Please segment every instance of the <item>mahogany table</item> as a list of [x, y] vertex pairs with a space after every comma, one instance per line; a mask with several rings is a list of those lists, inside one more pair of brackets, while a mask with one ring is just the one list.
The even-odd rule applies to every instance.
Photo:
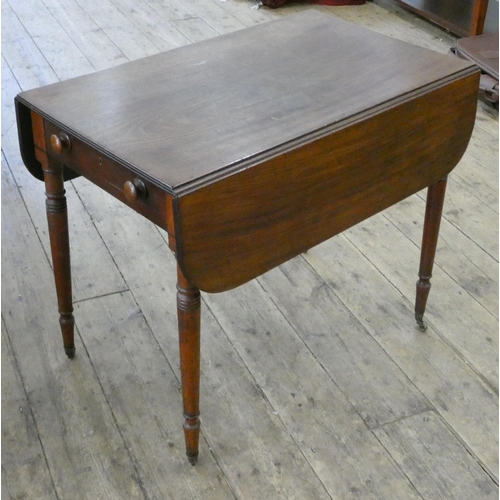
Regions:
[[15, 99], [22, 159], [32, 174], [45, 182], [48, 224], [64, 348], [71, 359], [75, 354], [68, 229], [64, 181], [82, 175], [168, 232], [169, 247], [176, 255], [178, 271], [177, 299], [185, 440], [189, 462], [194, 464], [198, 457], [200, 353], [200, 291], [221, 292], [241, 285], [302, 252], [426, 187], [428, 193], [415, 313], [422, 330], [447, 177], [466, 149], [474, 123], [479, 73], [472, 64], [394, 40], [311, 10], [255, 27], [132, 62], [117, 67], [19, 94]]
[[396, 0], [397, 3], [414, 12], [428, 19], [462, 37], [469, 37], [482, 34], [488, 7], [489, 0]]

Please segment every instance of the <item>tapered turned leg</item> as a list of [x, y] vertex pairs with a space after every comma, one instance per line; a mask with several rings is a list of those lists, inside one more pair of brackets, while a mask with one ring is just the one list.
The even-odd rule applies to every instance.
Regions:
[[180, 355], [181, 382], [182, 390], [185, 441], [186, 445], [186, 452], [189, 462], [193, 465], [197, 462], [200, 428], [199, 409], [200, 361], [200, 291], [190, 284], [178, 267], [177, 303]]
[[74, 358], [75, 354], [74, 335], [74, 323], [72, 299], [69, 240], [67, 209], [63, 177], [63, 166], [49, 159], [45, 159], [43, 167], [46, 192], [46, 208], [52, 258], [60, 318], [59, 319], [62, 333], [65, 352], [69, 358]]
[[425, 331], [427, 327], [423, 321], [423, 317], [431, 285], [430, 280], [432, 276], [432, 272], [437, 245], [446, 187], [446, 178], [428, 188], [421, 253], [419, 276], [416, 287], [415, 318], [421, 331]]

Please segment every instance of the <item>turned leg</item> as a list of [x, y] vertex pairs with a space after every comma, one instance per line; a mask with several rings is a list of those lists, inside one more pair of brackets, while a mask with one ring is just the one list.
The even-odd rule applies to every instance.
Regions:
[[200, 426], [199, 409], [200, 361], [200, 291], [190, 284], [178, 267], [177, 300], [178, 323], [179, 335], [181, 382], [183, 405], [184, 429], [187, 457], [192, 466], [197, 462]]
[[446, 178], [428, 188], [421, 253], [419, 276], [416, 287], [415, 318], [421, 331], [425, 331], [427, 327], [423, 321], [423, 317], [431, 285], [430, 280], [432, 273], [438, 238], [446, 187]]
[[74, 358], [75, 354], [74, 337], [74, 323], [72, 298], [69, 239], [67, 209], [63, 177], [63, 165], [46, 157], [43, 166], [46, 194], [46, 209], [52, 258], [60, 318], [59, 319], [62, 332], [64, 348], [68, 358]]

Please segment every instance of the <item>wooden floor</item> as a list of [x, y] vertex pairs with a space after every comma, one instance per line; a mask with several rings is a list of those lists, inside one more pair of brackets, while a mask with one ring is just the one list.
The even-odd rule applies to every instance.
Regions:
[[184, 457], [175, 308], [175, 262], [167, 247], [164, 233], [81, 178], [68, 183], [78, 355], [72, 362], [65, 357], [59, 332], [44, 210], [43, 185], [29, 176], [18, 154], [13, 98], [20, 91], [94, 71], [306, 9], [317, 8], [376, 31], [445, 53], [453, 43], [453, 36], [383, 0], [356, 7], [322, 7], [291, 3], [275, 11], [256, 7], [251, 0], [2, 0], [2, 499], [276, 499], [465, 499], [498, 498], [498, 113], [479, 103], [475, 130], [468, 151], [450, 177], [425, 334], [417, 330], [412, 313], [425, 197], [423, 192], [230, 293], [202, 297], [202, 437], [200, 462], [193, 468]]

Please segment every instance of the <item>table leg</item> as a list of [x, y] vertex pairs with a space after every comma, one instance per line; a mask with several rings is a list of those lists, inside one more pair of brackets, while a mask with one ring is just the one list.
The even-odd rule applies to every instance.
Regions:
[[69, 239], [67, 209], [63, 176], [63, 165], [46, 157], [43, 163], [44, 178], [46, 191], [46, 209], [52, 258], [60, 318], [59, 318], [63, 339], [64, 348], [67, 355], [71, 360], [75, 356], [74, 333], [74, 323], [72, 299]]
[[196, 463], [198, 455], [199, 434], [200, 430], [199, 407], [200, 363], [200, 293], [184, 276], [182, 272], [178, 267], [177, 300], [177, 305], [179, 336], [181, 380], [183, 405], [184, 429], [187, 457], [192, 466]]
[[415, 318], [421, 331], [425, 331], [427, 327], [423, 320], [423, 317], [431, 285], [430, 280], [432, 276], [432, 272], [437, 244], [445, 194], [446, 186], [446, 178], [428, 188], [421, 252], [421, 256], [419, 272], [419, 279], [416, 286]]

